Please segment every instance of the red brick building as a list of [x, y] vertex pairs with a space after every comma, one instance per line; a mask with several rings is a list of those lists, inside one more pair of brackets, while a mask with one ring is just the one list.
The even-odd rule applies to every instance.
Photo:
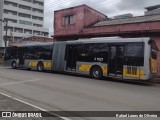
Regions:
[[160, 15], [154, 14], [156, 15], [147, 15], [143, 16], [131, 17], [124, 19], [111, 19], [107, 18], [107, 16], [101, 13], [86, 5], [81, 5], [74, 7], [55, 11], [54, 20], [54, 38], [59, 41], [60, 40], [67, 40], [90, 37], [90, 38], [95, 37], [108, 37], [112, 36], [131, 37], [159, 37], [160, 27]]
[[[160, 24], [160, 14], [153, 14], [141, 16], [134, 17], [130, 17], [125, 19], [111, 19], [107, 18], [107, 16], [101, 13], [86, 5], [81, 5], [79, 6], [78, 6], [66, 9], [55, 11], [54, 20], [54, 39], [58, 41], [65, 40], [75, 40], [81, 38], [105, 37], [115, 36], [126, 37], [149, 37], [154, 38], [155, 41], [158, 49], [157, 73], [160, 75]], [[155, 6], [151, 6], [152, 9]], [[149, 8], [151, 7], [146, 7]]]
[[9, 45], [10, 46], [19, 46], [25, 44], [25, 42], [54, 42], [54, 39], [52, 38], [44, 37], [36, 36], [33, 36], [25, 38], [19, 42], [11, 42], [10, 40]]
[[55, 39], [46, 37], [34, 36], [30, 36], [32, 37], [25, 38], [24, 37], [23, 42], [27, 41], [30, 42], [53, 42], [54, 40]]
[[84, 28], [89, 27], [90, 27], [96, 23], [101, 21], [105, 21], [107, 18], [108, 17], [101, 13], [86, 5], [79, 5], [81, 6], [71, 7], [73, 8], [64, 9], [56, 11], [55, 10], [54, 17], [54, 38], [58, 40], [74, 39], [78, 39], [78, 34], [82, 32]]

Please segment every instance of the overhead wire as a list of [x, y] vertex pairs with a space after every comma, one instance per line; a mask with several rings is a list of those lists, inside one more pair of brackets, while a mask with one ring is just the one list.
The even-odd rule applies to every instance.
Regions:
[[50, 7], [62, 5], [60, 4], [64, 3], [71, 2], [71, 0], [58, 0], [57, 2], [53, 2], [48, 5], [45, 5], [46, 8]]
[[103, 6], [107, 4], [107, 6], [112, 4], [113, 3], [117, 2], [118, 1], [120, 0], [115, 0], [108, 2], [104, 2], [98, 5], [92, 7], [97, 8]]
[[[53, 4], [57, 3], [61, 1], [69, 1], [67, 0], [56, 0], [54, 1], [48, 3], [46, 1], [45, 4], [47, 6], [49, 6]], [[47, 0], [47, 1], [48, 1], [49, 0]], [[72, 0], [70, 0], [70, 1], [71, 1]]]
[[[51, 12], [55, 12], [52, 10], [56, 10], [51, 8], [57, 7], [63, 3], [65, 1], [71, 2], [69, 1], [71, 0], [67, 1], [69, 0], [58, 0], [61, 1], [55, 4], [56, 5], [51, 5], [49, 9], [45, 10], [45, 14], [47, 11], [47, 14]], [[106, 5], [108, 6], [108, 5], [117, 1], [118, 0], [114, 0], [109, 2], [104, 2], [100, 4], [95, 6], [91, 6], [91, 7], [96, 8]], [[79, 1], [79, 3], [80, 3], [80, 2]], [[45, 5], [45, 7], [46, 7], [46, 6]], [[48, 6], [47, 7], [48, 9]]]
[[[46, 10], [45, 9], [45, 13], [49, 14], [53, 12], [54, 12], [55, 9], [52, 8], [59, 7], [61, 4], [62, 6], [62, 2], [63, 4], [71, 2], [71, 0], [58, 0], [58, 1], [48, 3], [46, 3], [50, 5], [45, 5], [45, 8], [50, 8]], [[98, 8], [105, 5], [107, 6], [114, 3], [118, 1], [119, 0], [115, 0], [108, 2], [109, 1], [105, 2], [104, 2], [100, 4], [94, 6], [90, 6], [94, 8]], [[80, 3], [82, 2], [78, 2], [78, 4]]]

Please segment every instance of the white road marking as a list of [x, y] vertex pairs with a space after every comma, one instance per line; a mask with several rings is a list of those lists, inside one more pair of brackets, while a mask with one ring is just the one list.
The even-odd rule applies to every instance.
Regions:
[[[12, 99], [20, 102], [35, 108], [40, 110], [41, 111], [47, 112], [48, 110], [42, 108], [32, 104], [19, 99], [11, 96], [4, 93], [0, 92], [0, 94]], [[64, 117], [59, 117], [59, 115], [54, 115], [64, 120], [71, 120], [71, 119]]]
[[43, 80], [41, 79], [35, 79], [33, 80], [28, 80], [16, 82], [11, 82], [0, 84], [0, 86], [4, 86], [13, 85], [24, 83], [26, 83], [38, 81]]

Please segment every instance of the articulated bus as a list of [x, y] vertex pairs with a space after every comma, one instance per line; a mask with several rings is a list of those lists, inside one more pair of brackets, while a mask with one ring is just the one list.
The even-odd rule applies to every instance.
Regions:
[[22, 68], [31, 69], [39, 71], [49, 70], [58, 72], [62, 72], [82, 74], [88, 75], [95, 79], [100, 79], [103, 77], [108, 77], [120, 79], [144, 80], [150, 80], [153, 72], [154, 74], [156, 70], [156, 50], [152, 50], [151, 47], [152, 40], [149, 38], [97, 38], [95, 39], [86, 39], [74, 41], [56, 42], [52, 43], [40, 44], [34, 44], [26, 45], [15, 47], [8, 47], [5, 57], [6, 63], [11, 65], [13, 69], [18, 68]]

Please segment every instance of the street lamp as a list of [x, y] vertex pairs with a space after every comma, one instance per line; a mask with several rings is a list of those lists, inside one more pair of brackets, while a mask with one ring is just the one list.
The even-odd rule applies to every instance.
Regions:
[[5, 51], [6, 53], [7, 45], [7, 36], [8, 26], [8, 22], [9, 21], [5, 20], [0, 19], [0, 21], [1, 21], [5, 24], [6, 30], [6, 34], [5, 39], [4, 43], [5, 41]]

